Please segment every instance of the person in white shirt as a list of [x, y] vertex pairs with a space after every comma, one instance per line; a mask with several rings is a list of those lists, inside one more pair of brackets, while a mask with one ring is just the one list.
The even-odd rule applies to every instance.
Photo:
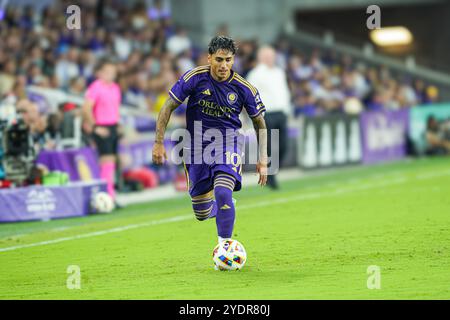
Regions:
[[67, 88], [71, 79], [78, 77], [80, 74], [80, 69], [77, 63], [78, 58], [79, 54], [79, 50], [73, 46], [67, 53], [65, 53], [62, 57], [57, 63], [55, 67], [55, 74], [58, 81], [60, 87]]
[[[269, 130], [275, 129], [279, 130], [279, 146], [280, 166], [287, 149], [287, 143], [288, 139], [287, 132], [287, 118], [292, 114], [291, 97], [290, 92], [288, 87], [287, 78], [284, 70], [276, 65], [276, 52], [271, 46], [264, 46], [259, 49], [258, 54], [258, 65], [248, 73], [247, 80], [253, 85], [258, 88], [261, 99], [265, 104], [267, 110], [265, 116], [266, 123]], [[267, 183], [273, 189], [278, 189], [278, 184], [274, 175], [269, 175]], [[271, 139], [269, 137], [268, 146], [268, 153], [272, 155]]]
[[169, 38], [168, 38], [166, 46], [167, 46], [167, 49], [172, 55], [177, 56], [185, 51], [192, 49], [192, 45], [191, 41], [188, 36], [186, 30], [182, 28], [178, 28], [177, 33]]

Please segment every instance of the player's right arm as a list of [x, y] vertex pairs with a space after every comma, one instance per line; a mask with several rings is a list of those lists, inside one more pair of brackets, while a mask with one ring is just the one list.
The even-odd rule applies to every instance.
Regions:
[[165, 101], [165, 102], [159, 113], [156, 126], [156, 134], [155, 143], [153, 147], [152, 156], [153, 163], [158, 164], [163, 164], [164, 160], [167, 160], [167, 155], [164, 146], [164, 136], [167, 125], [170, 119], [172, 112], [181, 104], [170, 97]]

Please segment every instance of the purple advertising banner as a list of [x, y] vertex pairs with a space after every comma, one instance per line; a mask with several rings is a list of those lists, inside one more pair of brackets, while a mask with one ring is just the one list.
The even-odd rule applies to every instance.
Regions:
[[360, 120], [361, 122], [362, 137], [363, 159], [363, 164], [369, 164], [400, 159], [406, 155], [406, 138], [408, 128], [409, 114], [409, 110], [399, 110], [395, 111], [365, 112], [361, 114]]
[[36, 162], [41, 165], [45, 166], [50, 171], [61, 171], [66, 172], [69, 176], [71, 181], [89, 181], [100, 178], [100, 171], [96, 153], [95, 150], [89, 147], [86, 147], [78, 149], [70, 149], [58, 151], [52, 150], [43, 150], [38, 156]]
[[97, 180], [90, 182], [79, 182], [64, 186], [53, 186], [49, 187], [39, 186], [34, 186], [12, 189], [0, 189], [0, 222], [8, 222], [38, 220], [45, 220], [86, 215], [90, 213], [90, 205], [92, 197], [95, 193], [102, 191], [106, 191], [106, 184], [102, 181]]

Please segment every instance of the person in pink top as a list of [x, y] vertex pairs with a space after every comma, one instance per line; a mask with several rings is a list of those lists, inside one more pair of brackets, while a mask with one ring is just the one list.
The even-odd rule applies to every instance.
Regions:
[[85, 95], [85, 101], [82, 108], [83, 118], [83, 128], [86, 133], [92, 135], [95, 144], [100, 158], [100, 177], [107, 182], [107, 188], [110, 195], [115, 201], [115, 196], [114, 183], [119, 136], [118, 131], [118, 125], [120, 118], [119, 109], [121, 102], [121, 93], [119, 85], [115, 81], [117, 74], [117, 67], [112, 61], [102, 61], [96, 73], [97, 78], [88, 88]]

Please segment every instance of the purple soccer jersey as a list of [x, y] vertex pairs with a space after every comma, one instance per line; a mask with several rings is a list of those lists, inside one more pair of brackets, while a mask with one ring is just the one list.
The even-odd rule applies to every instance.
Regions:
[[[185, 73], [169, 91], [170, 97], [181, 104], [188, 97], [186, 113], [187, 128], [191, 137], [191, 144], [184, 147], [191, 150], [190, 163], [186, 164], [189, 183], [189, 191], [192, 196], [200, 195], [212, 190], [214, 176], [219, 172], [224, 172], [236, 177], [235, 192], [241, 189], [241, 179], [242, 161], [244, 146], [244, 137], [237, 132], [242, 126], [239, 116], [244, 108], [251, 118], [265, 113], [265, 107], [256, 88], [235, 72], [231, 71], [230, 77], [226, 80], [221, 82], [216, 81], [211, 75], [209, 65], [197, 67]], [[222, 154], [213, 156], [223, 160], [219, 163], [204, 158], [206, 148], [216, 141], [203, 138], [200, 146], [194, 144], [194, 136], [206, 137], [205, 132], [214, 128], [222, 134]], [[200, 152], [203, 156], [200, 165], [196, 157]], [[233, 143], [229, 144], [230, 138]]]

